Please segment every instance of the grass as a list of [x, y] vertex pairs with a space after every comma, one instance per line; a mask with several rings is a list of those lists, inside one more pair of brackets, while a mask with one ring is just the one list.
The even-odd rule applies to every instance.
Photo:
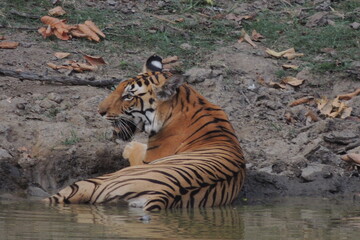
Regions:
[[[127, 15], [109, 8], [100, 9], [102, 8], [87, 7], [83, 3], [81, 6], [75, 1], [63, 2], [63, 7], [67, 13], [60, 19], [67, 19], [69, 24], [74, 24], [81, 23], [89, 19], [96, 23], [104, 31], [107, 36], [106, 40], [99, 43], [94, 43], [84, 39], [71, 40], [76, 42], [76, 49], [82, 51], [86, 49], [88, 54], [97, 55], [103, 55], [104, 51], [121, 53], [126, 52], [138, 52], [143, 51], [152, 53], [156, 53], [164, 57], [176, 55], [185, 60], [183, 67], [185, 69], [199, 64], [205, 55], [218, 48], [227, 44], [235, 42], [239, 35], [233, 31], [237, 28], [232, 21], [224, 19], [213, 19], [201, 17], [195, 13], [201, 8], [205, 6], [206, 1], [172, 1], [163, 8], [167, 8], [167, 15], [169, 15], [169, 9], [177, 15], [176, 16], [185, 18], [185, 21], [174, 24], [155, 17], [153, 15], [161, 15], [162, 9], [153, 14], [151, 9], [145, 9], [145, 12], [131, 15]], [[19, 26], [40, 27], [42, 23], [37, 19], [30, 20], [9, 13], [9, 10], [14, 8], [18, 11], [40, 16], [46, 15], [48, 10], [53, 7], [48, 0], [37, 0], [33, 1], [17, 0], [11, 1], [9, 0], [4, 3], [0, 3], [0, 7], [4, 8], [4, 12], [0, 18], [8, 26]], [[54, 37], [47, 41], [53, 42], [54, 49], [58, 51], [69, 51], [69, 46], [65, 44], [57, 44], [59, 40]], [[134, 69], [138, 64], [131, 63], [127, 64], [120, 63], [119, 68], [138, 72], [139, 69]], [[187, 50], [180, 48], [182, 43], [187, 43], [191, 45], [193, 49]], [[186, 18], [185, 14], [194, 13], [192, 18]], [[134, 21], [140, 23], [136, 25], [130, 23]], [[38, 34], [34, 31], [35, 36]]]
[[[265, 36], [264, 44], [268, 47], [278, 51], [293, 47], [295, 48], [297, 52], [301, 52], [306, 55], [301, 59], [306, 61], [311, 68], [316, 72], [335, 71], [343, 71], [351, 61], [360, 61], [360, 36], [359, 31], [351, 29], [349, 25], [353, 20], [351, 14], [343, 19], [339, 17], [333, 19], [336, 25], [319, 26], [312, 28], [307, 27], [299, 18], [292, 15], [289, 8], [287, 12], [283, 9], [279, 11], [266, 11], [257, 16], [256, 21], [250, 21], [245, 24], [245, 28], [249, 33], [254, 29]], [[334, 8], [338, 11], [348, 13], [358, 7], [360, 7], [360, 2], [355, 0], [353, 1], [343, 1], [340, 3], [335, 3]], [[325, 48], [331, 48], [335, 49], [336, 53], [330, 56], [321, 50]], [[322, 55], [322, 57], [317, 58], [315, 57]], [[316, 12], [310, 12], [310, 15]]]
[[[187, 69], [202, 62], [204, 56], [221, 47], [230, 45], [236, 42], [239, 37], [240, 26], [235, 23], [224, 18], [203, 17], [198, 13], [207, 8], [206, 1], [200, 0], [189, 0], [179, 1], [171, 0], [161, 8], [156, 10], [149, 8], [135, 14], [124, 14], [120, 11], [108, 8], [89, 7], [77, 1], [64, 1], [62, 5], [67, 13], [62, 19], [67, 19], [70, 24], [81, 23], [91, 18], [107, 35], [107, 39], [96, 44], [85, 39], [72, 40], [76, 44], [59, 44], [60, 40], [53, 38], [48, 40], [57, 51], [69, 51], [69, 47], [73, 51], [85, 51], [89, 54], [96, 55], [104, 55], [104, 52], [113, 53], [113, 52], [156, 53], [164, 57], [176, 55], [183, 60], [183, 70]], [[356, 0], [332, 1], [333, 8], [338, 11], [347, 13], [345, 18], [334, 18], [335, 26], [328, 25], [321, 27], [309, 28], [305, 26], [304, 21], [294, 14], [297, 4], [290, 8], [287, 4], [280, 4], [278, 8], [271, 11], [264, 11], [257, 15], [255, 20], [243, 22], [243, 26], [248, 33], [255, 29], [265, 37], [263, 44], [267, 47], [279, 51], [292, 47], [305, 54], [302, 60], [316, 72], [337, 71], [343, 71], [351, 62], [360, 60], [360, 41], [359, 32], [350, 28], [349, 24], [357, 19], [355, 13], [351, 14], [354, 9], [360, 7], [360, 2]], [[11, 8], [21, 12], [41, 16], [46, 15], [48, 10], [53, 7], [49, 0], [35, 0], [31, 1], [21, 0], [6, 1], [0, 3], [0, 23], [7, 26], [22, 26], [39, 27], [42, 23], [37, 19], [27, 19], [10, 13]], [[130, 72], [138, 72], [140, 63], [118, 61], [119, 70]], [[185, 19], [185, 21], [172, 23], [156, 17], [154, 15], [166, 18], [172, 17]], [[336, 54], [332, 55], [322, 52], [322, 48], [332, 48], [336, 50]], [[306, 1], [305, 7], [309, 7], [308, 16], [315, 12], [310, 1]], [[179, 46], [184, 43], [190, 44], [191, 49], [183, 49]], [[33, 35], [38, 37], [38, 33], [34, 31]], [[279, 76], [284, 75], [280, 71]]]
[[62, 143], [64, 145], [73, 145], [79, 142], [80, 142], [81, 139], [79, 138], [74, 130], [71, 130], [70, 135], [70, 136], [65, 139]]

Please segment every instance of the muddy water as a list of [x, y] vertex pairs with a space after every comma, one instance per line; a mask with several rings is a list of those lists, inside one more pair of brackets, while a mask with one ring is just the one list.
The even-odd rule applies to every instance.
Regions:
[[236, 204], [229, 207], [219, 208], [162, 211], [157, 213], [146, 213], [138, 209], [131, 209], [125, 206], [100, 206], [82, 205], [50, 206], [38, 202], [28, 201], [0, 200], [0, 239], [127, 239], [131, 238], [135, 239], [142, 238], [151, 239], [155, 238], [176, 239], [182, 239], [186, 238], [197, 239], [286, 239], [359, 239], [360, 227], [360, 202], [348, 202], [309, 198], [302, 199], [296, 198], [289, 198], [264, 203], [250, 204]]

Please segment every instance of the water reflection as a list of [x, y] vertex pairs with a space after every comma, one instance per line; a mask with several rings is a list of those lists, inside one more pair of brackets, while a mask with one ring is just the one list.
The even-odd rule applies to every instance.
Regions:
[[265, 204], [245, 205], [236, 205], [219, 208], [197, 209], [179, 209], [150, 213], [143, 212], [143, 210], [113, 205], [108, 206], [102, 205], [64, 205], [50, 206], [37, 202], [21, 201], [0, 201], [0, 233], [1, 239], [96, 239], [161, 238], [172, 239], [176, 238], [207, 239], [337, 239], [359, 239], [358, 233], [360, 229], [360, 203], [352, 202], [336, 202], [323, 199], [296, 199], [292, 198]]

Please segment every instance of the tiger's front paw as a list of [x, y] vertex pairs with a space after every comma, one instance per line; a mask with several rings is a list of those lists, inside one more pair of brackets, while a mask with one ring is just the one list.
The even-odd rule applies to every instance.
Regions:
[[123, 153], [123, 158], [128, 159], [130, 164], [130, 166], [140, 165], [144, 164], [143, 161], [145, 158], [146, 151], [147, 149], [147, 145], [145, 144], [134, 141], [132, 141], [125, 146]]

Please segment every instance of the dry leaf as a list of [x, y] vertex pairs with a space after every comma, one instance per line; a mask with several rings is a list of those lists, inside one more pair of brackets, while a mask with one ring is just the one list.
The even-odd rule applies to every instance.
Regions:
[[357, 90], [351, 93], [347, 94], [339, 95], [338, 98], [340, 100], [349, 100], [356, 96], [360, 94], [360, 88], [357, 89]]
[[307, 103], [314, 99], [314, 97], [310, 96], [305, 96], [307, 97], [300, 98], [295, 100], [288, 105], [291, 107], [296, 106], [302, 104]]
[[304, 80], [300, 80], [294, 77], [288, 76], [281, 80], [281, 82], [295, 87], [297, 86], [301, 86], [299, 85], [303, 84]]
[[279, 83], [271, 81], [269, 82], [269, 86], [277, 89], [281, 88], [282, 89], [286, 89], [286, 85]]
[[103, 58], [99, 56], [83, 55], [84, 59], [88, 62], [93, 66], [96, 66], [105, 65], [106, 63]]
[[354, 153], [350, 153], [346, 155], [344, 155], [340, 158], [344, 161], [357, 164], [360, 164], [360, 154]]
[[0, 40], [5, 40], [7, 38], [5, 36], [1, 35], [0, 36]]
[[184, 22], [186, 20], [183, 18], [179, 18], [174, 21], [176, 22]]
[[0, 42], [0, 49], [14, 49], [18, 47], [19, 43], [20, 42], [7, 41], [4, 41]]
[[87, 37], [87, 35], [79, 30], [78, 29], [74, 29], [70, 31], [70, 33], [72, 36], [81, 38], [82, 37]]
[[302, 53], [286, 53], [282, 56], [288, 59], [289, 60], [291, 60], [297, 57], [301, 57], [305, 55]]
[[289, 53], [295, 53], [295, 49], [293, 48], [291, 48], [281, 52], [277, 52], [268, 48], [264, 51], [270, 55], [278, 58], [282, 57], [284, 54]]
[[255, 30], [253, 30], [251, 35], [251, 39], [255, 41], [261, 41], [259, 40], [264, 38], [264, 36], [259, 33]]
[[66, 40], [64, 41], [71, 39], [71, 35], [67, 35], [69, 34], [63, 30], [65, 29], [55, 29], [53, 32], [56, 37], [62, 40]]
[[67, 57], [71, 54], [70, 53], [62, 52], [55, 52], [54, 54], [57, 59], [62, 59]]
[[251, 39], [249, 35], [244, 31], [242, 31], [242, 37], [237, 41], [240, 43], [245, 40], [247, 42], [253, 47], [256, 48], [257, 46]]
[[343, 110], [347, 108], [346, 104], [344, 102], [340, 102], [340, 103], [339, 107], [337, 107], [333, 108], [333, 112], [332, 112], [328, 115], [333, 118], [338, 117], [336, 116], [341, 116], [341, 114], [343, 111]]
[[80, 70], [81, 72], [85, 70], [93, 71], [97, 70], [97, 66], [89, 65], [85, 63], [79, 63], [75, 62], [70, 65], [74, 68], [74, 70], [78, 71]]
[[49, 10], [49, 12], [48, 10], [49, 15], [54, 16], [61, 16], [65, 14], [66, 13], [61, 6], [58, 6], [54, 8]]
[[59, 29], [60, 32], [64, 31], [67, 32], [72, 26], [65, 24], [66, 20], [60, 20], [60, 19], [48, 16], [45, 16], [41, 17], [41, 20], [44, 24], [49, 25], [53, 28]]
[[315, 113], [311, 110], [310, 110], [304, 115], [312, 121], [312, 122], [316, 122], [319, 121], [319, 118], [316, 113]]
[[93, 21], [88, 20], [86, 22], [85, 20], [85, 25], [86, 25], [94, 32], [103, 38], [105, 38], [106, 37], [104, 33], [92, 22]]
[[162, 60], [162, 63], [165, 64], [166, 64], [178, 61], [179, 57], [178, 59], [178, 56], [172, 56], [168, 57]]
[[292, 69], [296, 70], [300, 67], [296, 65], [287, 64], [285, 64], [281, 66], [285, 69]]
[[297, 121], [293, 118], [292, 113], [288, 112], [287, 112], [284, 114], [285, 119], [287, 123], [294, 123]]
[[323, 115], [328, 116], [329, 116], [332, 111], [333, 107], [331, 101], [326, 100], [328, 101], [323, 105], [321, 109], [319, 109], [319, 105], [318, 104], [318, 108]]
[[78, 24], [78, 29], [82, 32], [88, 36], [86, 37], [90, 40], [93, 40], [97, 42], [101, 41], [100, 40], [100, 39], [96, 33], [90, 29], [87, 25], [83, 24]]
[[62, 69], [67, 69], [72, 70], [72, 67], [70, 66], [58, 65], [51, 63], [47, 63], [47, 65], [51, 68], [55, 70]]
[[328, 99], [325, 97], [320, 98], [322, 99], [317, 99], [316, 101], [318, 110], [319, 110], [321, 111], [325, 106], [328, 102]]
[[257, 78], [257, 82], [261, 85], [265, 86], [266, 85], [266, 81], [265, 81], [264, 77], [260, 76]]
[[353, 109], [351, 108], [353, 107], [348, 107], [344, 109], [340, 117], [341, 119], [345, 119], [351, 116], [351, 113]]
[[163, 69], [165, 70], [169, 70], [173, 69], [182, 65], [182, 62], [178, 61], [180, 62], [176, 62], [165, 64], [163, 65]]

